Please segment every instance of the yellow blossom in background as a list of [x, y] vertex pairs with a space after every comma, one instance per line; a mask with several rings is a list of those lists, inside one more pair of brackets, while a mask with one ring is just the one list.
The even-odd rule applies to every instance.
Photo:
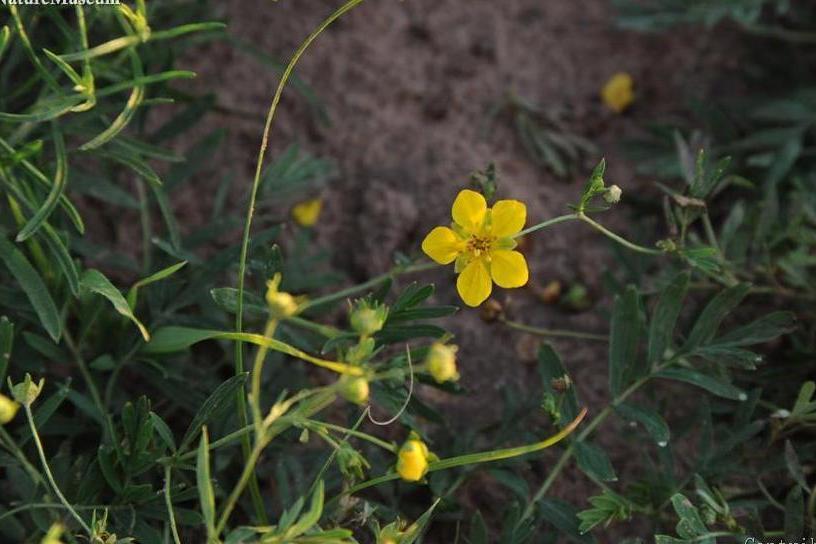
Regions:
[[322, 198], [316, 198], [301, 202], [295, 205], [292, 210], [292, 216], [299, 225], [306, 227], [310, 227], [316, 224], [322, 209]]
[[396, 467], [397, 472], [402, 479], [408, 481], [419, 481], [424, 477], [428, 469], [430, 454], [426, 444], [413, 432], [408, 440], [403, 444], [398, 453], [398, 459]]
[[459, 275], [457, 279], [457, 289], [464, 303], [475, 308], [490, 296], [493, 281], [502, 288], [516, 288], [526, 284], [529, 276], [526, 260], [520, 252], [512, 250], [517, 246], [513, 237], [522, 230], [526, 221], [526, 205], [518, 200], [503, 200], [496, 202], [492, 208], [488, 208], [484, 196], [472, 190], [462, 190], [455, 199], [452, 208], [452, 227], [436, 227], [422, 241], [422, 250], [438, 264], [449, 264], [455, 261], [455, 270]]
[[15, 416], [20, 407], [20, 404], [1, 394], [0, 395], [0, 426], [10, 422]]
[[634, 84], [633, 79], [628, 73], [622, 72], [618, 72], [611, 77], [602, 88], [601, 93], [601, 97], [605, 105], [615, 112], [620, 113], [624, 111], [634, 100]]
[[61, 537], [66, 528], [63, 525], [59, 523], [52, 524], [47, 533], [42, 540], [40, 544], [63, 544]]
[[442, 383], [452, 380], [458, 380], [459, 376], [457, 369], [456, 358], [456, 354], [458, 347], [454, 345], [447, 345], [440, 342], [434, 342], [429, 349], [426, 359], [426, 364], [428, 371], [437, 383]]
[[267, 291], [265, 297], [271, 314], [275, 319], [279, 319], [292, 316], [297, 312], [298, 304], [297, 299], [289, 293], [285, 292], [279, 291], [279, 286], [282, 278], [280, 273], [276, 273], [271, 280], [267, 281]]

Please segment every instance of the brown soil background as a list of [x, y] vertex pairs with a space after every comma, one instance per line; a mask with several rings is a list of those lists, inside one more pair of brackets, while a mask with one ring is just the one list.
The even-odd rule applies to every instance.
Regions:
[[[297, 74], [315, 90], [333, 120], [329, 128], [316, 122], [304, 99], [290, 90], [286, 93], [270, 136], [271, 157], [298, 141], [305, 150], [336, 160], [340, 175], [324, 190], [325, 208], [316, 232], [318, 243], [333, 252], [333, 264], [355, 283], [388, 270], [394, 251], [416, 254], [423, 236], [432, 226], [448, 223], [450, 203], [473, 171], [494, 160], [501, 173], [500, 196], [525, 200], [530, 224], [562, 213], [577, 197], [586, 175], [564, 182], [536, 165], [527, 156], [509, 123], [501, 120], [484, 129], [487, 111], [510, 89], [537, 104], [569, 108], [574, 130], [592, 140], [608, 159], [607, 181], [624, 188], [623, 204], [604, 217], [604, 221], [625, 231], [631, 211], [625, 207], [626, 196], [650, 187], [649, 179], [639, 179], [618, 146], [647, 122], [681, 112], [688, 93], [702, 93], [714, 73], [726, 68], [722, 35], [714, 46], [708, 33], [681, 31], [649, 36], [617, 29], [611, 5], [601, 0], [369, 0], [321, 35], [298, 66]], [[216, 161], [221, 165], [176, 192], [174, 202], [188, 229], [207, 222], [216, 185], [223, 175], [235, 175], [231, 205], [244, 213], [261, 135], [261, 125], [279, 75], [223, 42], [197, 49], [179, 64], [199, 73], [189, 90], [215, 93], [224, 108], [257, 114], [255, 120], [227, 115], [211, 114], [202, 130], [224, 127], [230, 131]], [[461, 383], [474, 394], [459, 398], [421, 391], [436, 407], [451, 414], [462, 429], [498, 419], [502, 390], [539, 382], [533, 362], [538, 341], [528, 336], [482, 322], [477, 311], [465, 309], [447, 323], [460, 346]], [[566, 224], [538, 234], [526, 251], [533, 284], [540, 286], [552, 280], [584, 283], [599, 300], [593, 309], [576, 315], [539, 302], [529, 289], [494, 292], [516, 319], [532, 325], [600, 332], [606, 331], [601, 273], [614, 262], [607, 241], [580, 225]], [[233, 1], [218, 5], [229, 22], [229, 32], [277, 58], [286, 60], [303, 38], [338, 5], [338, 1]], [[558, 340], [555, 344], [571, 371], [584, 403], [596, 414], [606, 401], [606, 350], [604, 345]], [[625, 115], [613, 115], [598, 100], [600, 86], [617, 70], [630, 72], [636, 81], [636, 102]], [[603, 429], [596, 440], [610, 451], [621, 479], [639, 474], [629, 436], [614, 422]], [[462, 503], [499, 512], [506, 493], [487, 477], [479, 477], [459, 492]], [[583, 508], [595, 488], [570, 468], [551, 492]], [[436, 302], [458, 304], [451, 270], [425, 275], [437, 284]], [[599, 541], [618, 541], [620, 536], [648, 536], [642, 526], [624, 524], [609, 535], [596, 531]], [[528, 475], [533, 490], [556, 456], [548, 451], [537, 474]]]

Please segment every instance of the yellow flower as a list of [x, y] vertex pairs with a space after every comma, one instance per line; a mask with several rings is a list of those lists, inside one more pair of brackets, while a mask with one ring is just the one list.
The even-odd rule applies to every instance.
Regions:
[[322, 199], [317, 198], [301, 202], [295, 205], [292, 210], [292, 216], [299, 225], [306, 227], [310, 227], [316, 224], [322, 209]]
[[634, 84], [632, 77], [628, 73], [622, 72], [618, 72], [611, 77], [602, 88], [601, 93], [601, 97], [605, 105], [617, 113], [621, 113], [633, 102], [634, 94], [633, 88]]
[[0, 426], [10, 422], [15, 416], [20, 407], [20, 404], [1, 394], [0, 395]]
[[426, 445], [416, 434], [412, 433], [408, 440], [403, 444], [398, 453], [398, 459], [396, 467], [397, 472], [402, 479], [408, 481], [419, 481], [424, 477], [428, 470], [430, 453]]
[[440, 264], [449, 264], [455, 261], [455, 270], [458, 274], [457, 289], [463, 301], [468, 305], [474, 307], [479, 305], [490, 296], [493, 281], [502, 288], [516, 288], [526, 284], [529, 276], [526, 260], [520, 252], [512, 250], [517, 246], [513, 237], [522, 230], [526, 221], [526, 206], [518, 200], [500, 200], [490, 210], [483, 195], [471, 190], [462, 190], [457, 196], [452, 207], [452, 227], [435, 227], [423, 240], [422, 249], [432, 259]]
[[426, 357], [426, 363], [428, 371], [439, 384], [451, 380], [457, 380], [459, 376], [456, 363], [456, 353], [459, 347], [452, 345], [448, 345], [438, 342], [434, 342], [431, 346]]
[[41, 544], [63, 544], [61, 537], [65, 529], [65, 527], [59, 523], [53, 523], [50, 527], [47, 533], [41, 541]]

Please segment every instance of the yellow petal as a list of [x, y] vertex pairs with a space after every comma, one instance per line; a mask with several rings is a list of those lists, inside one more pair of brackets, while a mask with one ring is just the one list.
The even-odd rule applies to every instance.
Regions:
[[492, 223], [492, 234], [497, 237], [507, 237], [516, 234], [522, 230], [526, 221], [526, 208], [525, 204], [517, 200], [502, 200], [495, 203], [492, 209], [491, 219]]
[[527, 264], [523, 255], [517, 251], [512, 251], [500, 250], [491, 252], [491, 275], [496, 284], [504, 288], [510, 288], [521, 287], [527, 283], [529, 276]]
[[492, 288], [492, 284], [489, 273], [485, 264], [482, 259], [473, 259], [464, 269], [457, 279], [457, 289], [462, 299], [468, 306], [475, 307], [479, 305], [490, 296]]
[[306, 227], [311, 227], [317, 222], [322, 208], [322, 199], [318, 198], [316, 199], [308, 200], [295, 205], [292, 210], [292, 214], [296, 222], [300, 225]]
[[452, 217], [455, 223], [456, 223], [469, 233], [476, 233], [481, 229], [487, 210], [487, 204], [484, 196], [477, 192], [470, 190], [462, 190], [457, 196], [452, 207]]
[[440, 264], [449, 264], [455, 260], [462, 247], [462, 240], [455, 234], [453, 230], [447, 227], [436, 227], [426, 236], [422, 243], [422, 249], [431, 259]]

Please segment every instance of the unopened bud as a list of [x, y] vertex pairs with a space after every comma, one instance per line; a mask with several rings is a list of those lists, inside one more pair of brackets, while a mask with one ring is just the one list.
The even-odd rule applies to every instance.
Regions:
[[457, 369], [456, 358], [456, 354], [458, 347], [454, 345], [448, 345], [438, 342], [434, 342], [430, 347], [425, 361], [428, 371], [435, 380], [439, 383], [458, 380], [459, 376]]
[[0, 395], [0, 425], [4, 425], [10, 422], [15, 416], [20, 407], [19, 403], [1, 394]]
[[338, 381], [340, 395], [347, 400], [358, 405], [363, 405], [369, 400], [369, 385], [368, 381], [365, 377], [355, 376], [343, 375]]

